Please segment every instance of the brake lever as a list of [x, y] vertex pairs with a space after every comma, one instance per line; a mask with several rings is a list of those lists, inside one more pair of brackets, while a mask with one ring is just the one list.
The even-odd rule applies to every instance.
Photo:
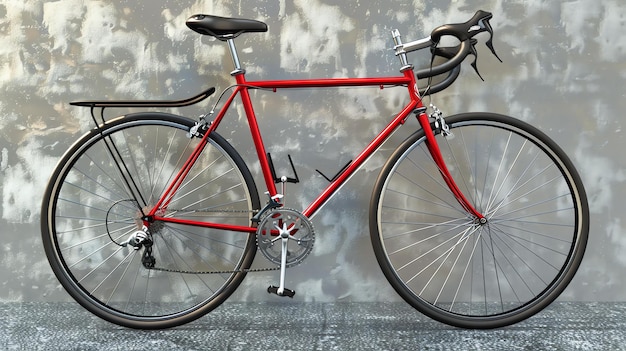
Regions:
[[488, 32], [490, 34], [490, 38], [485, 42], [485, 44], [490, 50], [495, 57], [501, 62], [503, 62], [497, 54], [493, 45], [493, 29], [490, 24], [489, 19], [485, 19], [483, 20], [485, 28]]
[[484, 81], [484, 80], [478, 69], [477, 64], [478, 52], [475, 46], [477, 44], [477, 40], [475, 39], [471, 39], [470, 42], [470, 54], [472, 54], [474, 58], [474, 59], [471, 64], [472, 67], [481, 80]]

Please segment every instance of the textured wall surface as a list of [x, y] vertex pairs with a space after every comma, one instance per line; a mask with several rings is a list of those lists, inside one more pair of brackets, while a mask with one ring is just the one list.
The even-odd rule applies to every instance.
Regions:
[[[243, 35], [237, 42], [249, 79], [396, 75], [399, 65], [391, 50], [390, 30], [398, 27], [406, 41], [423, 37], [439, 24], [466, 21], [478, 8], [494, 12], [495, 45], [504, 63], [499, 63], [482, 45], [478, 65], [486, 82], [480, 81], [466, 62], [463, 74], [453, 87], [431, 98], [447, 115], [467, 111], [491, 111], [512, 115], [540, 127], [563, 147], [581, 173], [589, 197], [592, 220], [588, 251], [577, 276], [561, 298], [572, 300], [623, 300], [626, 283], [622, 277], [626, 264], [625, 207], [621, 204], [626, 195], [623, 120], [626, 62], [626, 3], [620, 0], [356, 0], [131, 1], [127, 0], [3, 0], [0, 4], [0, 264], [0, 301], [68, 300], [53, 275], [41, 247], [39, 226], [41, 197], [48, 178], [57, 160], [73, 141], [92, 126], [87, 110], [68, 106], [69, 101], [85, 99], [166, 99], [188, 97], [212, 85], [224, 90], [230, 83], [232, 66], [223, 43], [202, 37], [186, 28], [184, 20], [196, 13], [255, 18], [269, 24], [269, 33]], [[404, 104], [400, 89], [337, 89], [328, 91], [255, 92], [253, 97], [266, 139], [274, 141], [268, 150], [283, 164], [291, 153], [303, 183], [287, 188], [287, 205], [300, 208], [327, 183], [313, 170], [320, 169], [331, 175], [358, 153], [364, 144]], [[412, 120], [313, 218], [317, 236], [316, 247], [304, 264], [288, 271], [289, 286], [299, 292], [297, 298], [303, 301], [383, 301], [397, 298], [378, 268], [369, 242], [368, 207], [371, 188], [386, 154], [418, 125]], [[258, 167], [245, 132], [247, 127], [235, 109], [220, 130], [242, 153], [258, 176]], [[272, 274], [249, 275], [234, 298], [240, 300], [266, 300], [265, 286], [277, 283], [278, 275]], [[192, 117], [208, 112], [213, 101], [171, 111]], [[429, 58], [416, 55], [411, 59], [417, 66], [426, 64]], [[126, 112], [109, 112], [110, 117]]]

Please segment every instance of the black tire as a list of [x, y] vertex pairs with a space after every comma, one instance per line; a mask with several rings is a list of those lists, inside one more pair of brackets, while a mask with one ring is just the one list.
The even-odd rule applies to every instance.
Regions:
[[[151, 244], [135, 249], [130, 245], [123, 247], [123, 242], [142, 229], [142, 213], [153, 207], [200, 139], [186, 136], [194, 122], [188, 118], [160, 113], [138, 113], [118, 118], [86, 134], [71, 147], [61, 159], [51, 177], [43, 198], [41, 223], [43, 244], [51, 267], [61, 284], [72, 297], [89, 311], [106, 320], [126, 327], [144, 329], [160, 329], [181, 325], [197, 319], [215, 308], [234, 292], [246, 275], [242, 270], [250, 268], [256, 252], [255, 234], [231, 232], [160, 222], [150, 223]], [[251, 217], [260, 204], [254, 180], [243, 160], [226, 140], [215, 133], [209, 136], [209, 142], [162, 216], [249, 226]], [[144, 255], [149, 259], [154, 258], [154, 269], [149, 269], [141, 262]]]
[[580, 177], [563, 151], [543, 133], [529, 124], [507, 116], [484, 113], [468, 113], [445, 118], [452, 134], [446, 138], [436, 131], [438, 142], [454, 180], [475, 208], [488, 219], [486, 225], [477, 221], [461, 207], [445, 184], [427, 149], [424, 130], [417, 131], [399, 146], [382, 169], [375, 186], [370, 206], [370, 233], [375, 254], [385, 276], [402, 298], [415, 308], [430, 317], [453, 326], [467, 328], [497, 328], [515, 323], [534, 315], [555, 300], [573, 278], [583, 258], [589, 230], [589, 213], [586, 195]]

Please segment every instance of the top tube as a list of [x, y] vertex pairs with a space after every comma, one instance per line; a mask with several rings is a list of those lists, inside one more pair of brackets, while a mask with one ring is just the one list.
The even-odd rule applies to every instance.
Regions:
[[367, 78], [340, 78], [318, 79], [305, 79], [257, 81], [245, 81], [251, 88], [271, 89], [294, 88], [311, 88], [338, 87], [379, 86], [383, 88], [386, 86], [404, 86], [408, 85], [412, 82], [411, 78], [406, 76]]

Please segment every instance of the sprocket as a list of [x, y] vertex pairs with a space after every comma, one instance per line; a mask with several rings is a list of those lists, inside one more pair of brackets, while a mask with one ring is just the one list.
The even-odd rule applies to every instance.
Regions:
[[259, 224], [257, 230], [257, 245], [264, 256], [273, 263], [281, 265], [281, 233], [289, 233], [288, 242], [286, 267], [292, 267], [298, 265], [309, 255], [313, 248], [315, 237], [313, 226], [310, 220], [305, 216], [296, 210], [284, 208], [278, 208], [270, 211], [265, 215]]

